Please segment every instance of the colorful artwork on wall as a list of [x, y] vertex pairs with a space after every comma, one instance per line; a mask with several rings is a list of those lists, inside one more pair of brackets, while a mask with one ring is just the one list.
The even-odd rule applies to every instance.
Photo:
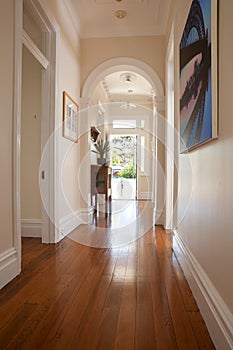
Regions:
[[180, 152], [186, 152], [217, 137], [217, 27], [217, 0], [193, 0], [191, 6], [180, 43], [180, 133], [181, 139]]

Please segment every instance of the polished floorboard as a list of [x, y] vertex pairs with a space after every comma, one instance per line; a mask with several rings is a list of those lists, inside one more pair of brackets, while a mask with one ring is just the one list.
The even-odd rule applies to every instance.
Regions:
[[[174, 349], [214, 349], [206, 327], [172, 248], [172, 235], [166, 232], [157, 225], [140, 238], [125, 246], [104, 248], [98, 248], [82, 245], [66, 237], [57, 245], [42, 245], [37, 238], [24, 238], [22, 248], [22, 273], [8, 285], [0, 291], [0, 349], [29, 349], [70, 349], [79, 350], [99, 349], [104, 350], [157, 349], [161, 350]], [[96, 219], [95, 226], [109, 226], [108, 219], [99, 215]]]

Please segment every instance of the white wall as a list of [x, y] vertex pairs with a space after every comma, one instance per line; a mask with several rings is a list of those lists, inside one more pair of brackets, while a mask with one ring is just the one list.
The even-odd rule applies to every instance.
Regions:
[[135, 37], [113, 38], [107, 38], [83, 39], [81, 40], [82, 56], [82, 70], [81, 77], [82, 87], [90, 72], [104, 61], [117, 57], [129, 57], [137, 59], [147, 64], [156, 71], [163, 85], [165, 73], [164, 67], [165, 45], [165, 38], [161, 36], [152, 36], [150, 37]]
[[[78, 173], [80, 165], [80, 141], [77, 143], [73, 143], [62, 136], [62, 118], [63, 103], [62, 94], [64, 90], [80, 105], [80, 41], [77, 29], [72, 21], [70, 14], [65, 1], [42, 0], [44, 7], [57, 28], [59, 39], [57, 61], [59, 73], [58, 80], [57, 103], [58, 107], [56, 117], [56, 124], [57, 128], [56, 133], [58, 157], [56, 161], [57, 171], [57, 186], [56, 197], [58, 217], [58, 226], [65, 232], [69, 231], [65, 224], [66, 218], [74, 212], [78, 211], [82, 205], [81, 200], [80, 190], [78, 182]], [[58, 240], [62, 238], [61, 234], [57, 239]]]
[[[219, 70], [218, 74], [219, 80], [219, 138], [187, 154], [179, 155], [178, 196], [179, 213], [189, 198], [191, 188], [191, 200], [184, 217], [178, 217], [179, 222], [177, 232], [179, 236], [196, 261], [196, 265], [205, 275], [204, 283], [210, 282], [213, 289], [207, 289], [207, 293], [216, 293], [217, 297], [215, 301], [219, 303], [221, 309], [226, 311], [224, 318], [228, 314], [229, 319], [225, 318], [224, 322], [232, 322], [233, 304], [233, 281], [232, 276], [233, 256], [232, 252], [233, 242], [233, 217], [232, 213], [233, 191], [233, 129], [232, 106], [232, 90], [233, 72], [232, 68], [233, 56], [233, 48], [231, 44], [230, 34], [232, 30], [233, 1], [223, 0], [219, 2]], [[175, 110], [176, 125], [178, 125], [179, 113], [179, 43], [191, 1], [176, 1], [177, 6], [175, 20], [175, 50], [176, 62], [175, 71], [175, 99], [176, 103]], [[212, 330], [212, 335], [218, 342], [218, 334]], [[192, 177], [189, 173], [189, 159], [191, 163]], [[225, 349], [223, 344], [218, 348]], [[205, 314], [205, 309], [200, 310]]]
[[13, 108], [12, 104], [13, 98], [13, 76], [14, 48], [13, 44], [14, 32], [14, 11], [13, 0], [1, 1], [0, 22], [0, 44], [1, 48], [4, 48], [1, 58], [0, 73], [1, 78], [0, 91], [1, 116], [0, 139], [0, 162], [1, 166], [0, 177], [0, 191], [1, 195], [0, 206], [0, 223], [1, 227], [0, 234], [0, 254], [14, 246], [13, 245], [13, 215], [12, 210], [13, 206], [12, 199], [12, 183], [13, 179], [12, 158], [12, 136]]
[[1, 196], [0, 207], [0, 223], [1, 227], [0, 236], [0, 289], [20, 273], [20, 266], [19, 243], [15, 237], [13, 214], [13, 187], [14, 181], [13, 174], [14, 170], [13, 159], [13, 145], [14, 113], [13, 105], [14, 97], [14, 1], [1, 2], [0, 21], [0, 44], [3, 49], [1, 57], [0, 74], [1, 78], [0, 91], [1, 115], [0, 142], [0, 161], [1, 165], [0, 180], [0, 192]]
[[25, 47], [23, 47], [23, 60], [22, 83], [22, 105], [21, 128], [21, 215], [22, 219], [41, 219], [41, 202], [39, 186], [39, 170], [41, 155], [41, 100], [42, 78], [42, 67]]

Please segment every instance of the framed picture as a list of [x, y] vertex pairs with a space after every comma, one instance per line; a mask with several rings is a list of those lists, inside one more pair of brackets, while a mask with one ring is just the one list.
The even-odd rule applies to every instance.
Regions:
[[68, 139], [74, 142], [77, 142], [78, 138], [78, 119], [79, 107], [77, 103], [64, 91], [63, 92], [63, 136]]
[[217, 100], [217, 0], [193, 0], [191, 6], [180, 43], [180, 132], [181, 142], [180, 149], [181, 153], [191, 150], [217, 137], [217, 109], [218, 105]]

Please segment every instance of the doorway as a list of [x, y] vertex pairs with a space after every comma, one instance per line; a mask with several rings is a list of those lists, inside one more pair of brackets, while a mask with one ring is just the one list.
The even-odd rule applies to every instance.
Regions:
[[42, 237], [42, 228], [41, 201], [38, 176], [41, 156], [41, 112], [42, 98], [41, 94], [42, 90], [42, 67], [39, 63], [25, 46], [23, 46], [22, 71], [22, 101], [21, 134], [21, 217], [22, 237]]
[[[125, 119], [129, 120], [129, 117], [133, 119], [137, 118], [141, 136], [145, 136], [145, 146], [138, 147], [138, 163], [141, 164], [141, 152], [144, 148], [144, 154], [145, 166], [143, 170], [139, 165], [139, 170], [137, 176], [137, 200], [152, 200], [155, 214], [158, 202], [163, 202], [164, 193], [157, 190], [156, 171], [156, 163], [164, 163], [164, 152], [157, 152], [156, 137], [157, 130], [155, 120], [158, 113], [164, 114], [164, 91], [162, 83], [158, 75], [150, 66], [139, 60], [129, 57], [119, 57], [108, 59], [99, 65], [90, 73], [85, 82], [82, 89], [82, 98], [86, 101], [97, 101], [106, 104], [105, 126], [104, 134], [110, 141], [110, 135], [121, 132], [120, 130], [113, 133], [113, 125], [114, 120]], [[129, 73], [129, 72], [140, 76], [147, 80], [150, 85], [150, 95], [153, 89], [154, 97], [150, 106], [151, 108], [145, 109], [145, 104], [138, 100], [139, 95], [135, 95], [137, 100], [132, 100], [132, 94], [135, 90], [131, 86], [123, 91], [127, 94], [127, 101], [119, 96], [119, 91], [111, 78], [114, 78], [113, 74], [116, 73], [119, 78], [114, 81], [119, 85], [122, 73]], [[129, 107], [129, 93], [130, 95], [130, 102], [137, 105], [137, 107], [141, 106], [138, 114], [135, 109], [123, 109], [122, 102], [126, 102], [127, 107]], [[146, 111], [148, 116], [148, 124], [145, 119], [144, 125], [140, 122]], [[146, 157], [146, 149], [150, 152], [150, 157]], [[157, 214], [154, 216], [154, 223], [156, 223]], [[150, 133], [150, 137], [147, 137], [146, 130]], [[115, 88], [111, 96], [111, 88]], [[140, 138], [137, 143], [141, 145]], [[110, 81], [107, 81], [106, 77], [109, 77]], [[163, 137], [163, 131], [160, 137]], [[124, 87], [127, 85], [125, 81]], [[90, 126], [94, 125], [93, 122]]]
[[[17, 254], [17, 268], [18, 274], [21, 270], [21, 230], [23, 222], [21, 220], [21, 173], [20, 169], [21, 161], [21, 143], [22, 101], [22, 77], [23, 47], [26, 47], [43, 68], [41, 68], [41, 78], [42, 82], [41, 101], [43, 101], [41, 108], [41, 118], [43, 122], [37, 125], [41, 133], [41, 148], [45, 145], [51, 133], [54, 129], [55, 121], [56, 98], [57, 84], [56, 78], [58, 74], [56, 48], [57, 50], [57, 31], [49, 18], [40, 2], [19, 0], [15, 2], [15, 55], [14, 66], [15, 70], [14, 87], [14, 163], [15, 167], [13, 184], [14, 190], [14, 243]], [[50, 207], [50, 211], [55, 211], [54, 191], [52, 185], [56, 177], [54, 163], [54, 144], [49, 145], [50, 150], [48, 160], [45, 167], [46, 173], [46, 178], [44, 187], [49, 199]], [[55, 240], [55, 229], [42, 205], [41, 216], [36, 223], [34, 220], [33, 229], [37, 236], [39, 230], [43, 243], [53, 243]], [[25, 14], [27, 10], [30, 18], [34, 19], [41, 32], [40, 40], [33, 36], [33, 32], [30, 20], [26, 22]], [[26, 225], [29, 229], [31, 222], [28, 221]], [[34, 118], [38, 122], [37, 113], [35, 113]], [[37, 174], [37, 180], [39, 183], [39, 171]], [[33, 131], [30, 136], [33, 137]], [[32, 86], [34, 81], [31, 81]], [[34, 191], [31, 194], [33, 197]]]
[[110, 135], [111, 151], [111, 162], [110, 162], [112, 170], [112, 199], [129, 200], [133, 200], [137, 199], [137, 135], [126, 135], [121, 134], [117, 135]]

